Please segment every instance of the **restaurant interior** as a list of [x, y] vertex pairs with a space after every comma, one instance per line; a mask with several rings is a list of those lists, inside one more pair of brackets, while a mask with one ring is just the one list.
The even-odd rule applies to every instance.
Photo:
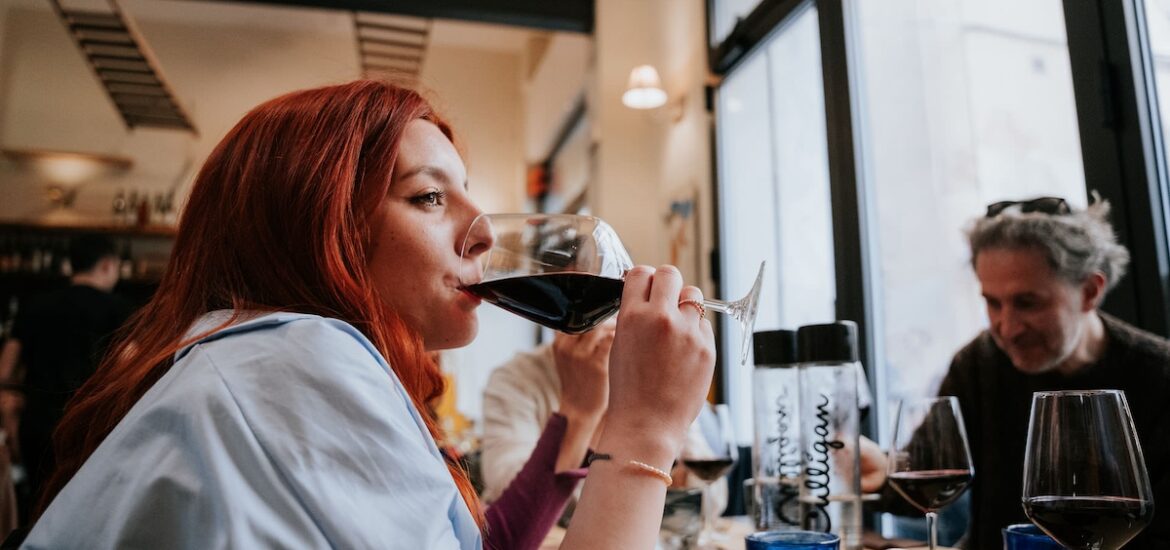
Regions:
[[[1170, 1], [814, 0], [6, 0], [0, 4], [0, 341], [8, 334], [25, 297], [67, 284], [66, 248], [81, 235], [98, 234], [114, 238], [121, 259], [118, 292], [139, 306], [158, 288], [194, 176], [215, 145], [254, 105], [291, 91], [364, 78], [388, 79], [418, 88], [452, 124], [474, 199], [485, 212], [588, 214], [609, 222], [636, 264], [673, 264], [709, 297], [735, 299], [747, 293], [765, 261], [754, 331], [853, 320], [863, 390], [873, 402], [858, 420], [861, 433], [885, 447], [891, 443], [898, 400], [935, 395], [955, 352], [989, 324], [963, 231], [993, 202], [1053, 195], [1082, 210], [1098, 196], [1112, 203], [1110, 221], [1131, 256], [1129, 271], [1100, 308], [1116, 318], [1163, 337], [1170, 335], [1170, 169], [1165, 128], [1170, 117]], [[497, 307], [478, 308], [480, 334], [470, 346], [442, 352], [439, 361], [449, 388], [436, 407], [454, 449], [474, 457], [482, 436], [485, 388], [493, 371], [517, 353], [553, 339], [553, 332]], [[719, 352], [708, 400], [726, 405], [737, 445], [750, 457], [754, 436], [753, 359], [739, 360], [744, 326], [712, 314]], [[752, 467], [741, 463], [731, 473], [727, 516], [749, 515]], [[864, 519], [872, 532], [921, 540], [921, 523], [873, 513]]]

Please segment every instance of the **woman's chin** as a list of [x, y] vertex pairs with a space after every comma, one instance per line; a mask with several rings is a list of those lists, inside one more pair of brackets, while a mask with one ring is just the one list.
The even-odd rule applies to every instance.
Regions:
[[424, 338], [424, 344], [428, 352], [434, 352], [465, 347], [471, 343], [476, 337], [478, 330], [478, 322], [474, 317], [469, 322], [460, 327], [453, 330], [446, 330], [443, 334], [428, 338]]

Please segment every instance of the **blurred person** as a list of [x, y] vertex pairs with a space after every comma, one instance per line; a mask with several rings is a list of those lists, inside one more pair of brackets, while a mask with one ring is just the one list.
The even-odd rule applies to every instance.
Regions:
[[[967, 234], [974, 269], [986, 306], [990, 326], [956, 354], [937, 394], [958, 396], [969, 440], [975, 474], [970, 487], [970, 517], [966, 549], [998, 548], [1001, 529], [1011, 524], [1028, 522], [1021, 505], [1024, 454], [1033, 391], [1120, 389], [1126, 393], [1143, 451], [1156, 503], [1170, 503], [1170, 381], [1170, 341], [1137, 328], [1098, 310], [1107, 293], [1123, 277], [1130, 257], [1107, 221], [1109, 204], [1097, 198], [1086, 210], [1072, 210], [1063, 199], [1052, 197], [993, 203], [985, 216], [972, 222]], [[1170, 549], [1170, 525], [1156, 509], [1153, 521], [1125, 547], [1129, 549]], [[885, 483], [885, 458], [880, 449], [867, 439], [863, 448], [863, 487], [873, 491]], [[898, 499], [890, 490], [887, 500]]]
[[[79, 390], [53, 438], [59, 462], [41, 501], [47, 506], [23, 543], [29, 548], [532, 548], [542, 540], [572, 488], [558, 485], [553, 465], [565, 431], [545, 430], [545, 445], [529, 459], [530, 484], [514, 484], [485, 512], [462, 467], [438, 451], [444, 437], [425, 404], [443, 391], [433, 351], [464, 346], [476, 335], [478, 298], [461, 288], [459, 274], [492, 246], [490, 232], [467, 232], [480, 211], [468, 193], [467, 172], [448, 125], [412, 90], [380, 81], [358, 81], [285, 94], [247, 113], [210, 154], [194, 183], [160, 288], [132, 319], [93, 377]], [[672, 266], [638, 266], [627, 273], [609, 369], [607, 427], [597, 446], [613, 458], [594, 463], [563, 548], [650, 548], [655, 542], [672, 461], [701, 405], [715, 364], [712, 326], [686, 301], [703, 299]]]
[[[573, 335], [557, 332], [552, 342], [518, 354], [492, 372], [484, 391], [483, 410], [484, 427], [482, 453], [485, 501], [494, 501], [512, 483], [537, 445], [546, 423], [565, 421], [568, 426], [557, 463], [557, 474], [569, 476], [584, 476], [583, 462], [590, 448], [595, 448], [604, 427], [604, 416], [608, 401], [608, 365], [617, 321], [611, 319], [586, 333]], [[690, 426], [683, 448], [710, 449], [697, 418]], [[701, 480], [690, 478], [680, 462], [671, 472], [676, 488], [699, 487]], [[725, 479], [712, 486], [714, 498], [720, 510], [727, 505], [727, 485]], [[567, 525], [575, 498], [569, 504], [561, 523]], [[713, 415], [708, 407], [703, 407], [699, 418]]]
[[131, 312], [130, 304], [112, 292], [119, 280], [120, 261], [114, 241], [103, 235], [82, 235], [72, 239], [69, 248], [69, 261], [73, 271], [68, 287], [25, 299], [14, 321], [12, 335], [0, 353], [0, 380], [23, 388], [23, 401], [10, 395], [5, 398], [5, 426], [17, 425], [17, 434], [13, 434], [27, 484], [21, 492], [21, 515], [25, 517], [31, 496], [39, 493], [45, 477], [55, 468], [50, 436], [62, 417], [67, 402], [91, 375], [104, 354], [112, 335], [126, 320]]

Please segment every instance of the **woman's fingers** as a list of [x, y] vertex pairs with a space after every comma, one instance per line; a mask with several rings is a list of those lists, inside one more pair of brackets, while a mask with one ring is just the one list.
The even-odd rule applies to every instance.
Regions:
[[654, 269], [648, 266], [639, 265], [629, 270], [624, 277], [624, 285], [622, 299], [622, 304], [630, 304], [641, 303], [649, 300], [651, 291], [652, 279], [655, 272]]
[[682, 276], [678, 269], [671, 265], [662, 265], [655, 271], [649, 300], [654, 305], [660, 307], [673, 307], [679, 302], [679, 293], [683, 285]]

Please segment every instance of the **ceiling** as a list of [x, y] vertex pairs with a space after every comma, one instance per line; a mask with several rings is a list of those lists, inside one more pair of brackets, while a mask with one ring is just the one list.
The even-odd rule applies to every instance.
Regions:
[[269, 4], [322, 8], [331, 10], [376, 12], [432, 18], [461, 20], [510, 25], [558, 31], [592, 33], [594, 21], [594, 0], [217, 0], [234, 3]]

